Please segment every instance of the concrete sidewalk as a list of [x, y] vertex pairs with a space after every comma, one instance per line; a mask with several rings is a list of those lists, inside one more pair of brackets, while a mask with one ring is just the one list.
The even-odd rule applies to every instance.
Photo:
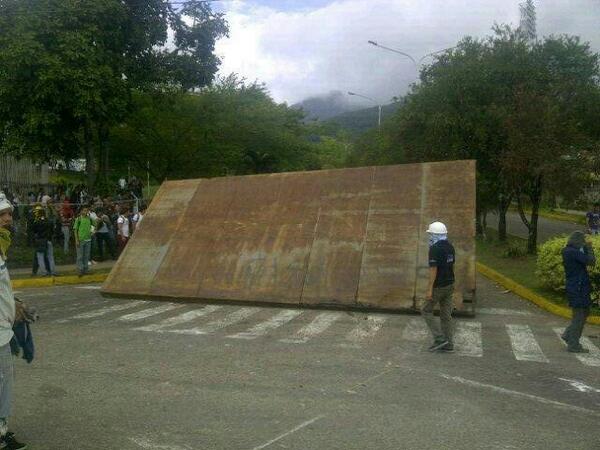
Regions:
[[[18, 268], [16, 269], [9, 269], [9, 273], [12, 280], [20, 279], [49, 278], [40, 273], [36, 276], [32, 275], [32, 268]], [[107, 260], [90, 266], [90, 273], [101, 273], [110, 271], [116, 262], [112, 260]], [[69, 265], [62, 265], [56, 266], [56, 271], [59, 276], [70, 275], [77, 275], [78, 271], [75, 264], [71, 264]]]

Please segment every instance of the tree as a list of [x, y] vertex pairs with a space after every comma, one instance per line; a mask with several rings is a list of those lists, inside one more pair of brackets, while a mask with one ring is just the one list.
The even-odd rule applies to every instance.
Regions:
[[[134, 90], [160, 90], [166, 87], [187, 90], [204, 86], [211, 81], [218, 68], [219, 60], [214, 54], [214, 41], [228, 32], [222, 14], [213, 14], [208, 3], [190, 3], [179, 11], [163, 0], [28, 0], [0, 0], [0, 92], [0, 126], [3, 149], [14, 154], [28, 154], [37, 159], [48, 160], [54, 158], [69, 159], [80, 154], [84, 155], [87, 163], [88, 183], [93, 186], [96, 176], [96, 161], [99, 160], [103, 175], [107, 172], [109, 128], [120, 122], [129, 111]], [[169, 28], [174, 32], [174, 47], [166, 46]], [[189, 26], [183, 17], [189, 17], [193, 22]]]
[[[582, 161], [598, 147], [597, 105], [588, 99], [598, 99], [600, 75], [597, 56], [575, 36], [549, 37], [537, 42], [531, 42], [518, 30], [497, 26], [492, 36], [482, 41], [465, 38], [453, 49], [439, 55], [436, 61], [422, 70], [419, 84], [415, 84], [405, 103], [392, 120], [391, 144], [381, 148], [389, 155], [389, 148], [401, 148], [404, 161], [416, 162], [455, 159], [476, 159], [478, 164], [478, 194], [477, 205], [478, 229], [482, 233], [486, 211], [495, 206], [499, 214], [500, 239], [506, 236], [505, 215], [512, 199], [516, 199], [521, 217], [529, 230], [528, 252], [536, 252], [538, 213], [543, 194], [551, 183], [565, 182], [586, 172], [586, 168], [574, 165], [574, 161]], [[528, 201], [531, 208], [530, 218], [525, 215], [524, 199]]]
[[137, 94], [134, 100], [136, 108], [127, 120], [113, 128], [111, 143], [114, 150], [111, 162], [114, 166], [124, 171], [129, 163], [139, 172], [145, 171], [148, 163], [152, 177], [159, 182], [166, 179], [206, 177], [312, 169], [320, 168], [318, 148], [308, 140], [309, 129], [302, 124], [302, 113], [285, 105], [275, 104], [262, 85], [255, 83], [248, 84], [233, 75], [219, 80], [211, 86], [194, 93], [172, 92], [159, 95]]

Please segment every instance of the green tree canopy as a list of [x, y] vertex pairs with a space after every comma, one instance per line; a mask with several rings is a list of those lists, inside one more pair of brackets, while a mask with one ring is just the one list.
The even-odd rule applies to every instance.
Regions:
[[[90, 185], [94, 183], [96, 159], [105, 170], [108, 152], [108, 128], [122, 120], [130, 108], [133, 90], [190, 89], [204, 86], [212, 80], [220, 62], [214, 54], [215, 40], [227, 33], [227, 26], [222, 15], [213, 13], [208, 3], [190, 4], [179, 11], [163, 0], [18, 0], [0, 0], [0, 123], [0, 143], [4, 151], [45, 160], [55, 158], [68, 159], [85, 154]], [[168, 45], [169, 30], [173, 31], [173, 43]]]

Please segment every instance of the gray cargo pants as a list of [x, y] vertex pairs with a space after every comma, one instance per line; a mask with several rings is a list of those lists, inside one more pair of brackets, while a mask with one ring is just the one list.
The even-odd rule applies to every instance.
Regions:
[[4, 435], [8, 431], [7, 426], [7, 420], [11, 413], [14, 374], [13, 371], [13, 358], [10, 347], [10, 343], [0, 347], [0, 435]]
[[586, 308], [572, 308], [572, 319], [569, 325], [564, 332], [563, 337], [566, 341], [569, 348], [576, 349], [580, 347], [580, 340], [583, 330], [585, 324], [590, 312], [590, 308], [588, 307]]
[[[421, 313], [430, 330], [435, 341], [447, 340], [451, 345], [453, 342], [453, 332], [452, 319], [451, 315], [453, 310], [453, 297], [454, 285], [433, 289], [433, 294], [432, 299], [425, 301], [421, 309]], [[433, 311], [437, 303], [440, 307], [440, 319], [439, 323], [434, 317]]]

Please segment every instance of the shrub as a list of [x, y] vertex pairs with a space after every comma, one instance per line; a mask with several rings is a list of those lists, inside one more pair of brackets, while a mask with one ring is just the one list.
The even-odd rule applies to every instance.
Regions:
[[527, 249], [525, 245], [513, 242], [509, 244], [507, 248], [503, 252], [503, 257], [508, 258], [522, 258], [527, 256]]
[[[560, 236], [547, 241], [539, 247], [536, 266], [536, 274], [543, 286], [559, 292], [564, 291], [565, 277], [562, 259], [562, 250], [566, 244], [568, 238], [565, 236]], [[588, 268], [592, 281], [593, 293], [597, 293], [600, 288], [600, 262], [594, 266]], [[600, 260], [600, 236], [588, 237], [591, 241], [596, 257]]]

